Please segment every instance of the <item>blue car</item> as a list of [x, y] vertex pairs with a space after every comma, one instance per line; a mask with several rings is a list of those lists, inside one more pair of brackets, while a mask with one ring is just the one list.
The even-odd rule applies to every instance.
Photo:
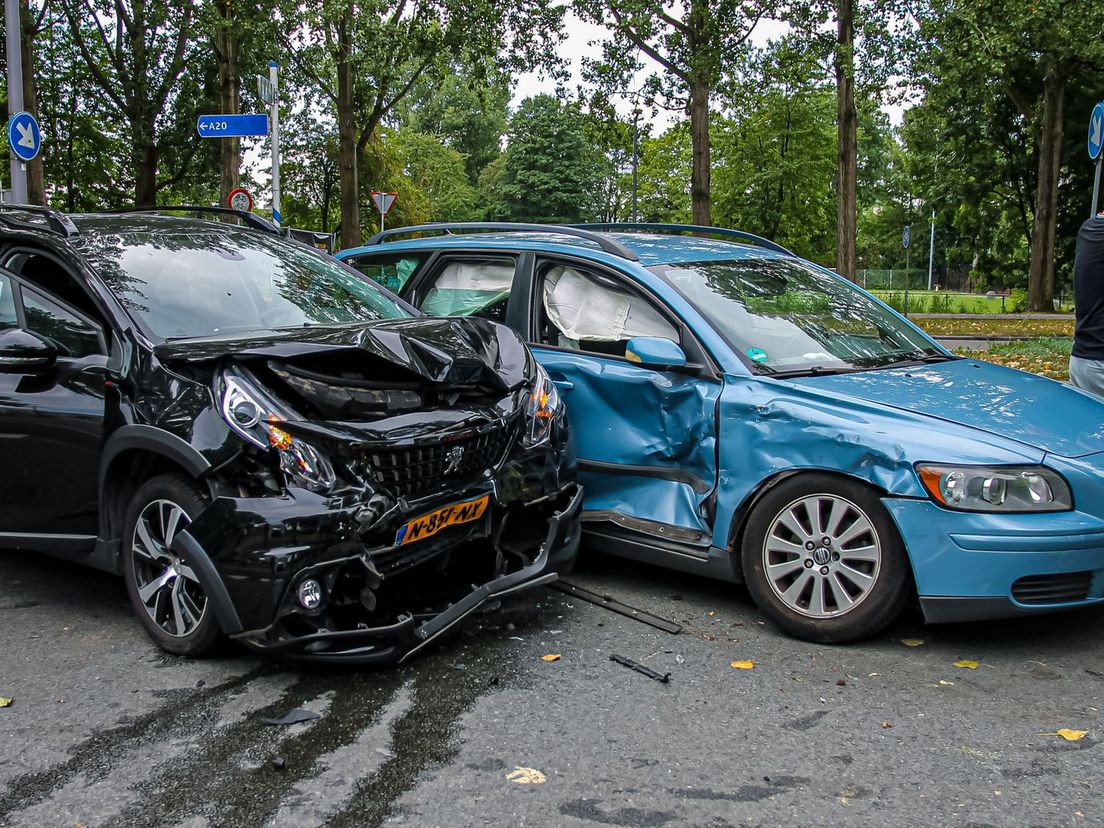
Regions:
[[399, 228], [338, 255], [430, 315], [482, 317], [507, 324], [524, 336], [566, 407], [577, 441], [588, 546], [649, 563], [745, 584], [760, 609], [788, 634], [820, 643], [846, 642], [872, 635], [893, 621], [915, 594], [929, 623], [983, 619], [1094, 605], [1104, 600], [1104, 403], [1073, 388], [1038, 376], [953, 355], [897, 313], [848, 281], [764, 239], [743, 232], [673, 225], [491, 225], [475, 223]]

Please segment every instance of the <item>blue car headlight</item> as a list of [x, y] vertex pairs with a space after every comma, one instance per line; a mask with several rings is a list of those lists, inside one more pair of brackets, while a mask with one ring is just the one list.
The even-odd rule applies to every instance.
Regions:
[[220, 376], [220, 412], [231, 429], [258, 448], [274, 450], [277, 454], [281, 470], [294, 483], [315, 492], [326, 493], [333, 488], [336, 478], [332, 465], [323, 453], [279, 426], [290, 418], [289, 413], [244, 372], [234, 368], [227, 368]]
[[925, 489], [936, 502], [949, 509], [977, 512], [1047, 512], [1068, 511], [1073, 508], [1072, 493], [1067, 483], [1059, 474], [1043, 466], [993, 466], [918, 464], [916, 468]]
[[526, 413], [528, 421], [525, 443], [531, 446], [547, 441], [551, 433], [553, 420], [561, 405], [561, 400], [558, 390], [545, 370], [537, 363], [536, 372], [526, 407]]

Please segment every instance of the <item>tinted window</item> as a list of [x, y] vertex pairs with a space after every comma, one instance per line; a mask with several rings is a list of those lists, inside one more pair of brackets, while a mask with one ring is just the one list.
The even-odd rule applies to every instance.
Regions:
[[403, 255], [382, 258], [378, 257], [361, 257], [345, 260], [364, 275], [395, 293], [399, 293], [420, 265], [425, 257], [420, 255], [402, 254]]
[[22, 290], [22, 299], [27, 329], [49, 341], [55, 346], [62, 357], [79, 358], [103, 352], [98, 328], [86, 320], [40, 293], [24, 286]]
[[0, 274], [0, 330], [17, 327], [16, 314], [11, 282], [8, 277]]
[[80, 241], [82, 252], [124, 305], [155, 335], [164, 338], [198, 337], [224, 333], [349, 324], [408, 317], [409, 312], [354, 271], [323, 254], [274, 237], [229, 226], [167, 226], [159, 231], [90, 234]]

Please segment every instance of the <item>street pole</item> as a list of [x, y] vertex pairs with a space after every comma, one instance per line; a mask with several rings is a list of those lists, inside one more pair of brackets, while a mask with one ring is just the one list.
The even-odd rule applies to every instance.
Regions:
[[906, 248], [906, 265], [905, 272], [904, 295], [903, 305], [904, 311], [904, 315], [908, 317], [908, 297], [909, 283], [910, 251], [910, 246]]
[[[20, 0], [4, 0], [5, 8], [6, 48], [9, 122], [12, 116], [24, 110], [21, 52]], [[12, 151], [10, 165], [12, 186], [11, 203], [24, 204], [28, 201], [26, 165]]]
[[[272, 99], [270, 119], [271, 123], [272, 169], [271, 174], [272, 196], [272, 210], [273, 222], [279, 227], [282, 222], [282, 215], [280, 211], [280, 152], [279, 111], [278, 64], [273, 60], [269, 65], [269, 78], [272, 89]], [[4, 0], [9, 3], [14, 0]]]
[[382, 212], [380, 214], [380, 232], [382, 233], [385, 229], [385, 223], [386, 213]]
[[638, 177], [639, 155], [639, 120], [641, 113], [641, 109], [635, 108], [633, 114], [632, 186], [632, 223], [638, 222], [638, 185], [639, 181]]
[[933, 269], [934, 253], [935, 231], [935, 211], [933, 208], [931, 216], [931, 225], [928, 274], [928, 291], [931, 291], [933, 287]]
[[1097, 158], [1095, 173], [1090, 218], [1096, 217], [1098, 211], [1099, 197], [1101, 182], [1101, 167], [1104, 160], [1104, 155]]

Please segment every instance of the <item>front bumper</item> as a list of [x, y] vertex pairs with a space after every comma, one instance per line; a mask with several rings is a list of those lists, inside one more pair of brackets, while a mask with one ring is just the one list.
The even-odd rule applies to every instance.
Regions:
[[[473, 589], [444, 608], [434, 612], [402, 613], [394, 623], [375, 625], [360, 622], [355, 629], [330, 630], [322, 629], [300, 635], [289, 635], [279, 618], [264, 627], [251, 629], [243, 621], [243, 608], [249, 620], [253, 605], [232, 599], [231, 592], [281, 593], [278, 605], [287, 606], [295, 579], [305, 572], [337, 567], [356, 562], [375, 572], [370, 555], [359, 543], [348, 541], [331, 543], [327, 555], [310, 554], [304, 564], [274, 583], [253, 575], [245, 585], [233, 583], [233, 566], [217, 569], [208, 550], [192, 535], [193, 526], [177, 535], [172, 549], [198, 571], [224, 631], [256, 651], [304, 660], [366, 665], [384, 665], [404, 660], [489, 601], [556, 580], [559, 568], [573, 564], [580, 540], [579, 519], [584, 493], [576, 484], [569, 484], [557, 494], [559, 505], [547, 520], [547, 529], [531, 562], [512, 572], [497, 577]], [[272, 562], [275, 568], [297, 554], [293, 547], [285, 547]], [[498, 545], [499, 532], [486, 543]], [[231, 539], [222, 533], [224, 543]]]
[[1051, 612], [1104, 603], [1104, 520], [1080, 511], [1038, 514], [991, 514], [956, 512], [942, 508], [929, 501], [887, 497], [883, 501], [897, 525], [909, 555], [925, 620], [933, 623], [967, 621]]

